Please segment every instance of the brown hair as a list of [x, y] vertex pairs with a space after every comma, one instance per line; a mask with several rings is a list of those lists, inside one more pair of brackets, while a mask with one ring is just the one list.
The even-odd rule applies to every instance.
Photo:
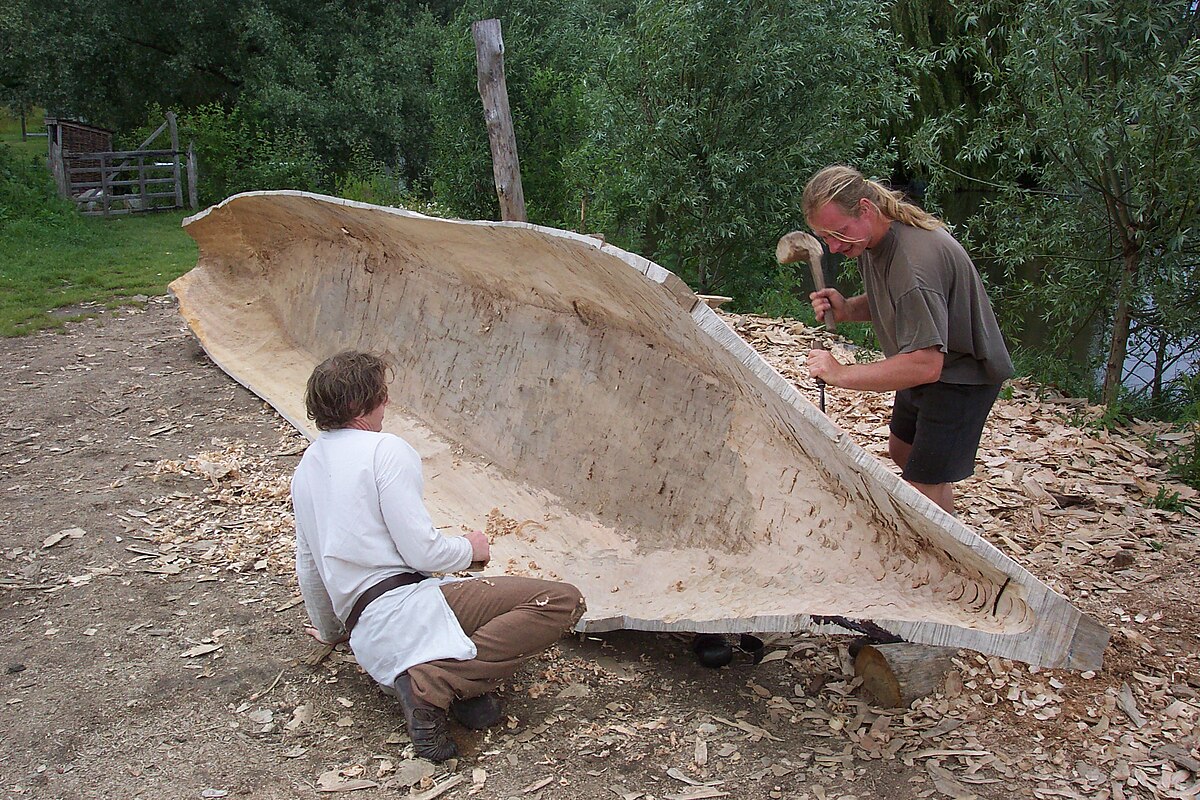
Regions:
[[305, 400], [307, 416], [315, 421], [319, 430], [326, 431], [347, 427], [356, 417], [369, 413], [387, 400], [389, 364], [383, 357], [363, 352], [344, 351], [325, 360], [314, 369], [307, 382]]
[[802, 198], [802, 210], [808, 220], [821, 208], [832, 201], [847, 215], [858, 217], [860, 213], [858, 206], [860, 200], [864, 198], [875, 204], [887, 218], [927, 230], [934, 230], [947, 227], [943, 221], [905, 199], [903, 193], [892, 190], [877, 182], [866, 178], [855, 168], [839, 165], [823, 168], [805, 186]]

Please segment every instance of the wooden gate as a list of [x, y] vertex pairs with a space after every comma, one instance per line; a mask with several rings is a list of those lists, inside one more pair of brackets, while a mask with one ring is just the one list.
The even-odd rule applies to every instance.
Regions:
[[[198, 209], [196, 182], [196, 162], [191, 144], [185, 152], [180, 151], [176, 118], [173, 112], [168, 112], [164, 123], [134, 151], [69, 152], [51, 137], [49, 144], [49, 161], [61, 197], [73, 200], [82, 214], [107, 216], [145, 211], [184, 208], [184, 180], [186, 163], [186, 182], [189, 207]], [[169, 135], [170, 149], [152, 149], [151, 145], [165, 132]]]

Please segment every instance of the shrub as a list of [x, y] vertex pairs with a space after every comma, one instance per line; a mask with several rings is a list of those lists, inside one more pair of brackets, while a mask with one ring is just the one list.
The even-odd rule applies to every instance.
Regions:
[[0, 145], [0, 232], [17, 221], [33, 221], [44, 224], [69, 225], [77, 223], [77, 218], [71, 203], [58, 197], [51, 174], [37, 157], [21, 159], [7, 146]]
[[[218, 104], [212, 103], [178, 113], [180, 147], [186, 148], [190, 142], [194, 146], [198, 167], [198, 192], [201, 205], [209, 205], [239, 192], [275, 189], [293, 189], [309, 191], [325, 191], [329, 189], [325, 167], [308, 138], [301, 132], [290, 128], [268, 129], [241, 105], [228, 110]], [[150, 122], [123, 138], [121, 146], [134, 147], [152, 132], [164, 115], [162, 108], [153, 107], [149, 114]]]

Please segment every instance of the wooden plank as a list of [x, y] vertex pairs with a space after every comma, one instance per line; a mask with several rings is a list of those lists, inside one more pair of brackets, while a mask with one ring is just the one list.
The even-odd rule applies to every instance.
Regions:
[[159, 159], [165, 163], [160, 166], [171, 166], [170, 160], [175, 156], [176, 150], [130, 150], [128, 151], [104, 151], [73, 153], [69, 154], [71, 158], [89, 158], [98, 159], [104, 156], [112, 161], [144, 155], [148, 158]]
[[112, 187], [139, 186], [143, 183], [148, 186], [156, 186], [163, 185], [172, 187], [172, 197], [173, 193], [174, 179], [169, 178], [148, 178], [144, 181], [134, 180], [109, 180], [106, 185], [104, 181], [73, 181], [72, 186], [76, 189], [84, 189], [101, 188], [105, 185]]
[[178, 132], [175, 112], [167, 111], [167, 121], [169, 126], [171, 146], [173, 153], [173, 168], [175, 207], [182, 208], [183, 204], [181, 169]]
[[147, 147], [168, 127], [169, 119], [168, 119], [153, 132], [147, 139], [143, 141], [135, 151], [127, 151], [122, 155], [128, 155], [132, 153], [137, 152], [147, 151]]
[[483, 104], [492, 156], [494, 178], [502, 219], [508, 221], [526, 221], [526, 213], [515, 134], [512, 123], [504, 70], [504, 49], [500, 22], [497, 18], [473, 22], [472, 30], [476, 48], [478, 88]]
[[119, 164], [110, 164], [106, 167], [101, 167], [99, 163], [89, 167], [72, 167], [67, 169], [67, 175], [85, 175], [91, 173], [98, 173], [102, 169], [106, 169], [109, 175], [140, 174], [163, 175], [160, 180], [171, 182], [175, 180], [170, 173], [170, 166], [163, 167], [162, 164], [133, 164], [126, 162]]
[[144, 207], [146, 203], [146, 167], [145, 156], [138, 156], [138, 197]]
[[201, 247], [198, 267], [171, 285], [183, 315], [212, 359], [311, 437], [315, 432], [302, 407], [303, 386], [316, 361], [346, 347], [393, 353], [396, 362], [386, 429], [403, 437], [424, 457], [430, 510], [447, 528], [488, 526], [496, 569], [573, 581], [589, 601], [578, 630], [636, 629], [717, 632], [824, 630], [813, 614], [868, 619], [911, 642], [972, 649], [1050, 667], [1098, 669], [1109, 632], [1013, 560], [925, 498], [838, 429], [675, 276], [657, 264], [580, 234], [521, 223], [444, 220], [295, 191], [242, 194], [190, 218], [185, 227]]

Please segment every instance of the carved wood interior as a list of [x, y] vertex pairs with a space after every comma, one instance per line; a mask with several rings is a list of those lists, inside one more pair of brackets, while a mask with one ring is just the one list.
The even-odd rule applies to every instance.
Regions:
[[303, 386], [314, 364], [347, 347], [386, 353], [396, 366], [385, 428], [407, 439], [422, 454], [429, 511], [448, 532], [483, 527], [490, 511], [516, 523], [494, 541], [491, 572], [562, 578], [579, 586], [589, 602], [580, 630], [786, 631], [812, 627], [809, 614], [871, 619], [911, 641], [970, 648], [1046, 666], [1098, 668], [1108, 632], [1010, 559], [899, 480], [834, 425], [769, 366], [677, 277], [647, 260], [584, 235], [524, 224], [446, 220], [297, 192], [264, 192], [235, 196], [184, 223], [201, 248], [198, 267], [171, 284], [182, 313], [212, 359], [310, 437], [317, 433], [303, 411]]

